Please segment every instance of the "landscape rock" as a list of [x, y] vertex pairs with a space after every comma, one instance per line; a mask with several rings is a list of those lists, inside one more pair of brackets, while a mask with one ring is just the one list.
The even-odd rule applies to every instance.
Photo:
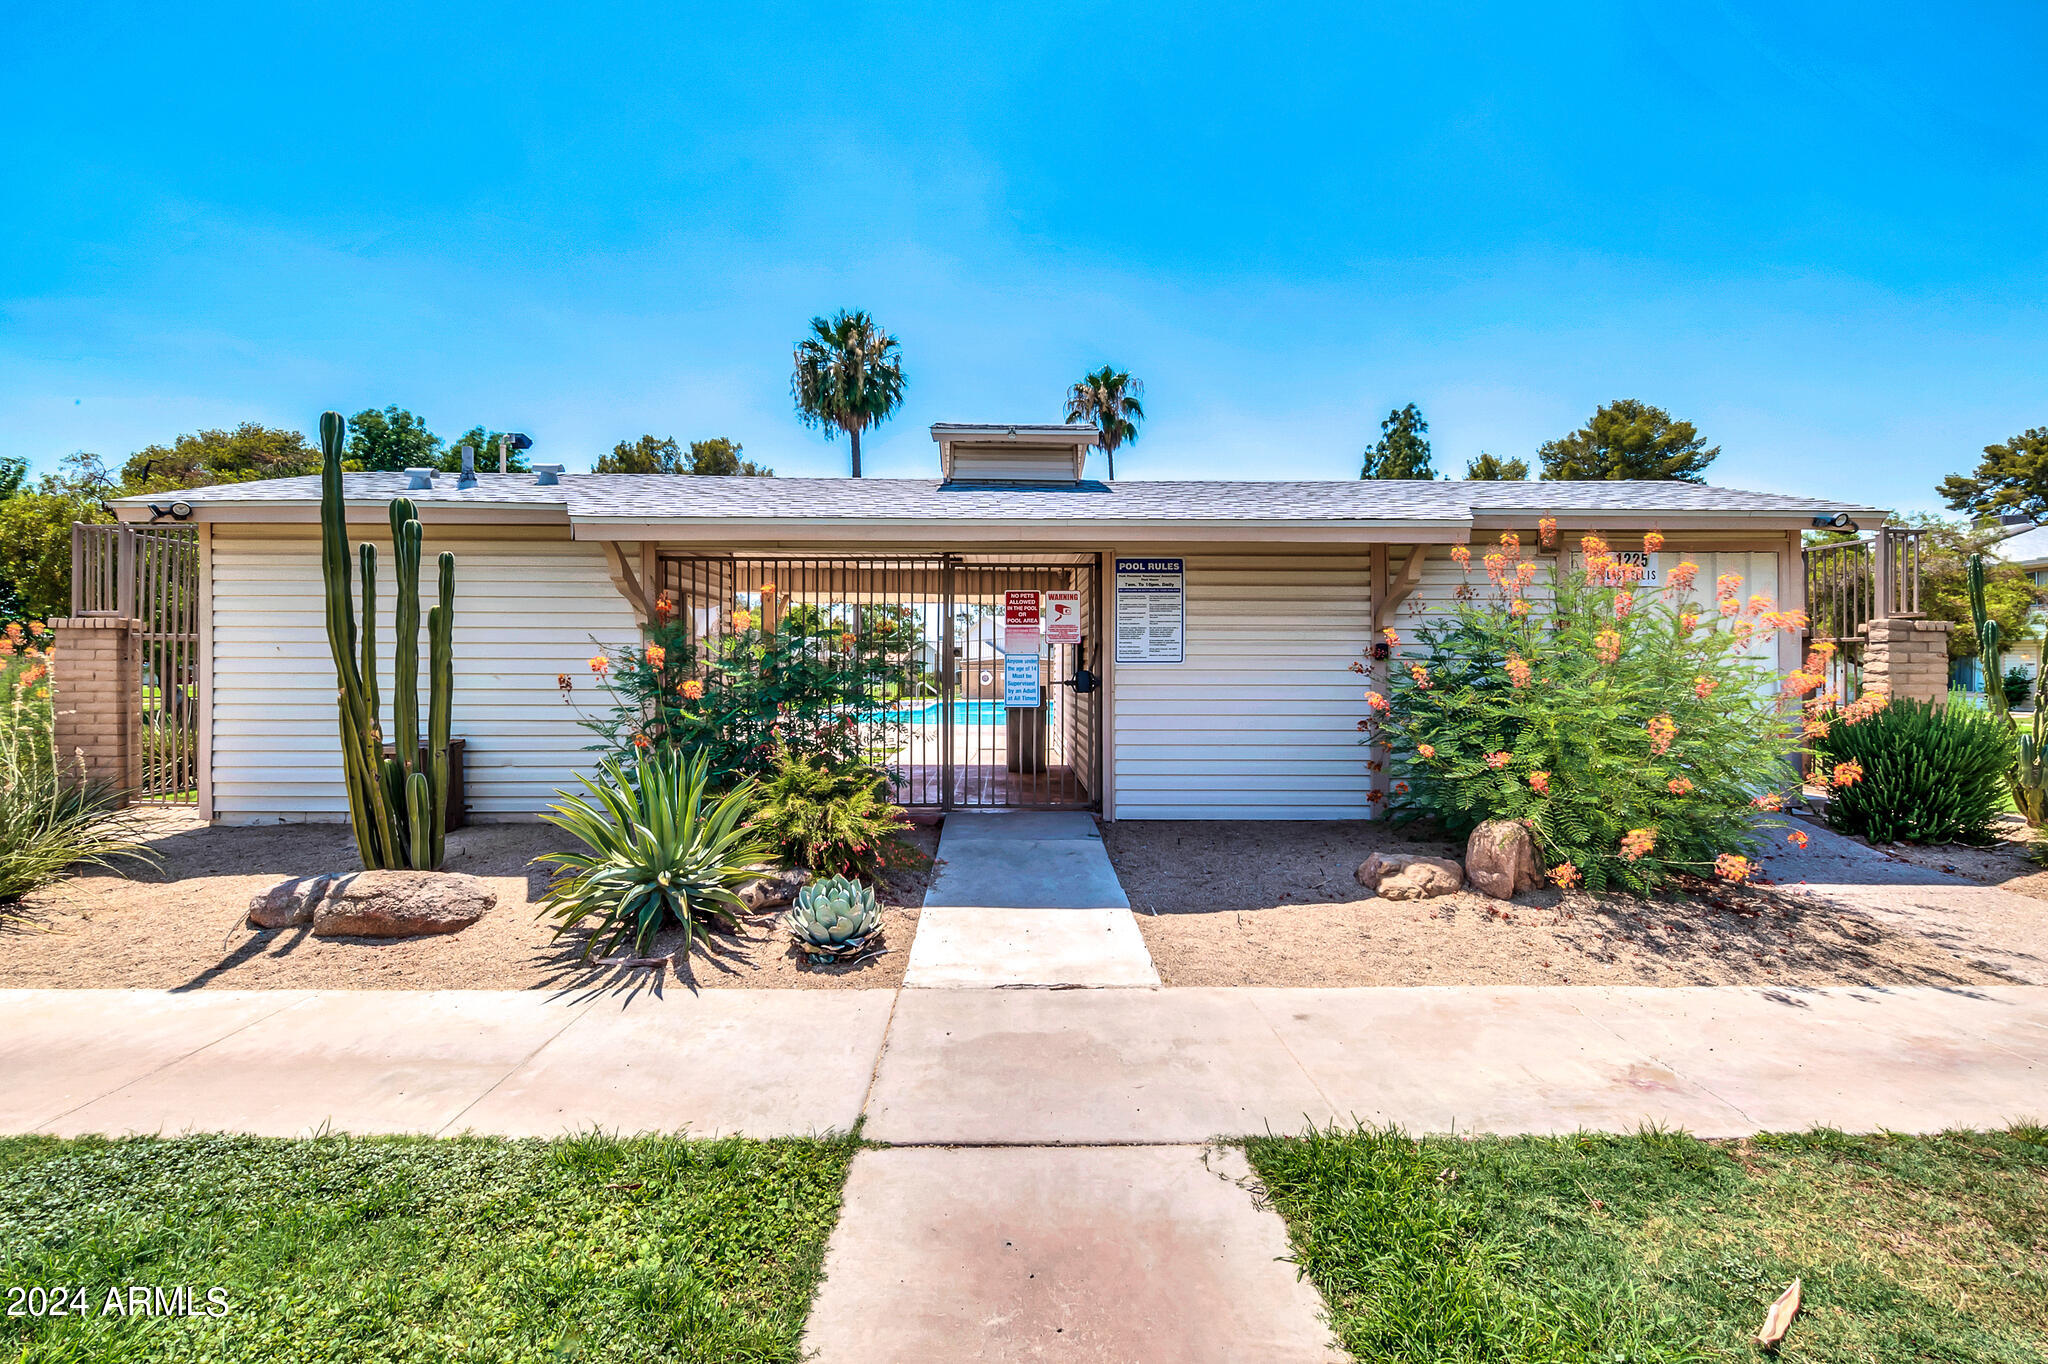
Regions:
[[372, 870], [335, 878], [333, 887], [314, 908], [312, 923], [314, 936], [406, 937], [453, 933], [473, 923], [495, 906], [496, 895], [483, 880], [466, 874], [401, 870]]
[[1388, 900], [1414, 900], [1438, 897], [1459, 891], [1464, 882], [1464, 871], [1455, 860], [1424, 855], [1374, 853], [1361, 864], [1354, 875], [1357, 881]]
[[261, 930], [311, 923], [318, 907], [327, 897], [337, 878], [330, 875], [291, 878], [261, 892], [251, 898], [247, 918], [248, 925]]
[[1490, 820], [1480, 824], [1471, 834], [1466, 851], [1465, 873], [1475, 890], [1496, 899], [1506, 900], [1523, 891], [1540, 887], [1543, 881], [1531, 834], [1520, 822], [1505, 820]]
[[738, 894], [750, 910], [763, 910], [783, 907], [792, 903], [798, 891], [811, 880], [811, 873], [802, 869], [780, 869], [771, 872], [742, 887]]

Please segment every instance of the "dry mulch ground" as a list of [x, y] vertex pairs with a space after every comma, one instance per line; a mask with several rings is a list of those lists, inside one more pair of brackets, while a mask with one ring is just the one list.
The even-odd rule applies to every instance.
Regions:
[[[653, 969], [600, 966], [579, 961], [581, 937], [557, 939], [535, 903], [548, 878], [530, 859], [570, 844], [559, 831], [539, 823], [478, 825], [449, 834], [447, 869], [483, 877], [499, 895], [498, 904], [484, 919], [453, 935], [400, 940], [314, 938], [305, 927], [252, 931], [243, 920], [253, 894], [288, 877], [344, 870], [358, 865], [346, 825], [322, 824], [226, 828], [167, 818], [149, 842], [162, 860], [158, 867], [131, 865], [127, 876], [98, 872], [71, 877], [0, 910], [0, 988], [473, 989], [583, 990], [656, 984]], [[852, 966], [812, 966], [792, 948], [775, 909], [746, 917], [738, 934], [717, 934], [686, 958], [678, 956], [680, 930], [661, 935], [653, 952], [670, 960], [657, 974], [678, 987], [892, 988], [901, 984], [937, 839], [936, 830], [915, 829], [909, 840], [922, 856], [918, 870], [898, 872], [884, 889], [885, 952]]]
[[2003, 977], [1961, 962], [1911, 933], [1883, 926], [1857, 913], [1763, 887], [1713, 890], [1708, 897], [1649, 902], [1624, 896], [1540, 891], [1505, 904], [1469, 891], [1425, 901], [1382, 901], [1354, 881], [1355, 867], [1376, 849], [1461, 857], [1461, 846], [1367, 822], [1148, 822], [1106, 824], [1105, 843], [1164, 984], [1178, 986], [1249, 986], [1887, 984], [1955, 985], [1998, 982]]
[[[1953, 844], [1920, 846], [1908, 844], [1872, 845], [1859, 838], [1851, 839], [1890, 857], [2040, 900], [2048, 901], [2048, 868], [2028, 856], [2034, 835], [2020, 815], [2007, 815], [1996, 828], [1997, 840], [1985, 846]], [[1815, 819], [1825, 827], [1825, 820]]]

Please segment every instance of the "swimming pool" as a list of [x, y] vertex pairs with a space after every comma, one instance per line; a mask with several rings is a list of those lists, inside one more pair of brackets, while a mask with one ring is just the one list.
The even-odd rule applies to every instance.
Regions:
[[[937, 725], [943, 723], [938, 700], [927, 700], [916, 702], [899, 702], [870, 714], [869, 718], [882, 721]], [[992, 726], [1003, 723], [1005, 706], [999, 701], [978, 700], [969, 702], [956, 702], [953, 707], [954, 723], [963, 725]]]

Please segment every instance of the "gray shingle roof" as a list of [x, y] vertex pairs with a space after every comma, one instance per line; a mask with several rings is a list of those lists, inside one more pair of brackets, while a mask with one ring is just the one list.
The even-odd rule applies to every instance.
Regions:
[[[936, 479], [763, 478], [565, 473], [557, 486], [537, 486], [530, 475], [480, 474], [475, 489], [457, 491], [453, 474], [439, 476], [431, 490], [407, 490], [404, 474], [349, 474], [344, 479], [350, 501], [383, 502], [402, 494], [428, 504], [529, 507], [563, 505], [569, 520], [719, 520], [826, 519], [902, 521], [1401, 521], [1462, 523], [1491, 512], [1640, 512], [1648, 515], [1868, 513], [1862, 504], [1672, 482], [1262, 481], [1132, 481], [1042, 486], [944, 486]], [[317, 504], [320, 480], [310, 476], [197, 489], [176, 495], [197, 505]], [[164, 502], [169, 494], [121, 500]]]

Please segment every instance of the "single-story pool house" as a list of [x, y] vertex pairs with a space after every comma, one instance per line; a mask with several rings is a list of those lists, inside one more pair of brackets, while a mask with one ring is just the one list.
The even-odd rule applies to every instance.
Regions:
[[[1648, 571], [1691, 558], [1706, 586], [1727, 572], [1787, 607], [1804, 606], [1800, 534], [1825, 517], [1881, 523], [1885, 513], [1861, 504], [1670, 482], [1261, 481], [1093, 481], [1083, 476], [1091, 426], [934, 425], [939, 469], [930, 479], [771, 478], [563, 474], [346, 474], [351, 537], [389, 550], [388, 501], [402, 493], [419, 504], [429, 552], [456, 554], [454, 733], [464, 741], [467, 815], [472, 820], [530, 819], [597, 758], [584, 720], [605, 707], [586, 661], [600, 648], [633, 643], [653, 611], [674, 609], [699, 632], [727, 628], [736, 610], [893, 608], [920, 627], [912, 678], [887, 704], [898, 800], [928, 808], [1077, 806], [1111, 819], [1316, 819], [1370, 817], [1377, 780], [1357, 728], [1375, 640], [1447, 609], [1465, 578], [1450, 552], [1515, 530], [1533, 548], [1539, 517], [1557, 518], [1563, 554], [1590, 532], [1627, 551], [1652, 528], [1666, 537]], [[319, 560], [319, 478], [306, 476], [118, 500], [122, 522], [190, 525], [197, 538], [194, 771], [200, 814], [216, 822], [339, 821], [346, 817]], [[1778, 634], [1753, 646], [1780, 673], [1798, 666], [1800, 641]], [[380, 629], [390, 631], [389, 572]]]

